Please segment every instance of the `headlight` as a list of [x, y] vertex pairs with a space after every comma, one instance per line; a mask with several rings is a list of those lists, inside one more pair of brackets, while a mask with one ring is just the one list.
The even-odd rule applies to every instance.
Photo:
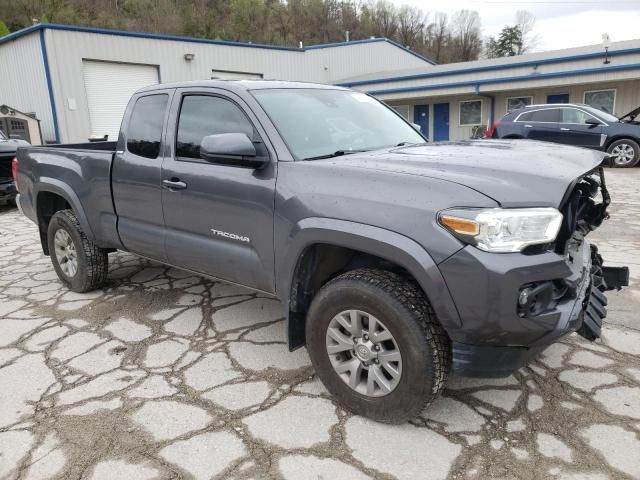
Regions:
[[556, 208], [540, 208], [506, 209], [494, 208], [496, 209], [454, 209], [441, 212], [438, 218], [439, 223], [461, 240], [474, 245], [484, 251], [501, 253], [510, 252], [518, 252], [531, 245], [542, 244], [554, 241], [559, 231], [563, 216]]

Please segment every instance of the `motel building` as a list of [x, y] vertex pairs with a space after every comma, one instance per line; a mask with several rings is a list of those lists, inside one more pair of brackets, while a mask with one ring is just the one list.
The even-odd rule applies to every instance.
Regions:
[[607, 53], [602, 45], [536, 53], [504, 58], [424, 67], [396, 72], [392, 75], [372, 74], [346, 80], [338, 83], [376, 96], [392, 106], [410, 121], [420, 125], [423, 132], [428, 132], [428, 137], [434, 141], [458, 140], [472, 137], [474, 129], [488, 127], [510, 110], [533, 104], [556, 103], [585, 103], [620, 117], [640, 106], [640, 39], [609, 44]]
[[315, 82], [350, 87], [373, 95], [389, 104], [410, 121], [420, 125], [423, 132], [434, 142], [469, 138], [480, 129], [484, 129], [511, 109], [539, 103], [585, 103], [620, 116], [640, 106], [640, 40], [611, 43], [607, 51], [599, 45], [495, 59], [440, 65], [388, 39], [378, 38], [339, 43], [291, 47], [203, 39], [52, 24], [38, 24], [0, 38], [0, 65], [4, 66], [0, 80], [0, 103], [40, 121], [39, 139], [44, 143], [85, 142], [90, 139], [116, 140], [121, 119], [129, 98], [137, 89], [156, 83], [208, 79], [270, 79]]

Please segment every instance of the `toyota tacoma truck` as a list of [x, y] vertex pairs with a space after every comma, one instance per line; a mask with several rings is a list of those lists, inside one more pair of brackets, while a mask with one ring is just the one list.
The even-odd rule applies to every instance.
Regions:
[[431, 144], [409, 123], [384, 104], [363, 93], [333, 86], [273, 81], [206, 81], [156, 85], [136, 92], [127, 106], [117, 142], [20, 148], [17, 159], [18, 204], [22, 212], [37, 224], [44, 253], [50, 256], [59, 280], [72, 291], [83, 292], [102, 287], [108, 279], [108, 253], [121, 250], [212, 278], [240, 285], [280, 299], [285, 309], [290, 350], [306, 346], [318, 376], [341, 405], [354, 412], [385, 422], [400, 422], [415, 416], [442, 391], [451, 370], [475, 376], [503, 376], [525, 365], [535, 354], [572, 331], [592, 340], [599, 338], [607, 302], [604, 291], [627, 285], [628, 269], [604, 267], [596, 247], [584, 238], [605, 220], [610, 199], [603, 172], [603, 153], [553, 144], [507, 140], [486, 140]]

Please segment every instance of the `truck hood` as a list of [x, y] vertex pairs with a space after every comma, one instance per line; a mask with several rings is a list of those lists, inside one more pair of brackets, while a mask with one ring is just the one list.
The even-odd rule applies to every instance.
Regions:
[[352, 154], [327, 160], [319, 160], [339, 166], [429, 177], [464, 185], [489, 197], [504, 207], [559, 207], [567, 192], [577, 179], [601, 164], [605, 155], [601, 152], [549, 143], [520, 140], [497, 140], [491, 139], [427, 144]]

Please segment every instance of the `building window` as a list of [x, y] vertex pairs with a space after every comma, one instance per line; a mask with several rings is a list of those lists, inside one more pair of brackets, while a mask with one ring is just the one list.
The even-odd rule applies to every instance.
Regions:
[[607, 89], [609, 90], [604, 90], [584, 91], [584, 103], [598, 109], [608, 113], [613, 114], [615, 110], [615, 105], [616, 89]]
[[409, 106], [407, 105], [390, 105], [391, 109], [392, 108], [405, 119], [408, 121], [409, 119]]
[[482, 124], [482, 100], [472, 100], [470, 101], [464, 101], [460, 102], [460, 107], [459, 126], [473, 126]]
[[518, 96], [516, 97], [508, 97], [507, 102], [506, 109], [507, 113], [517, 109], [519, 109], [529, 105], [532, 105], [533, 101], [533, 96]]

